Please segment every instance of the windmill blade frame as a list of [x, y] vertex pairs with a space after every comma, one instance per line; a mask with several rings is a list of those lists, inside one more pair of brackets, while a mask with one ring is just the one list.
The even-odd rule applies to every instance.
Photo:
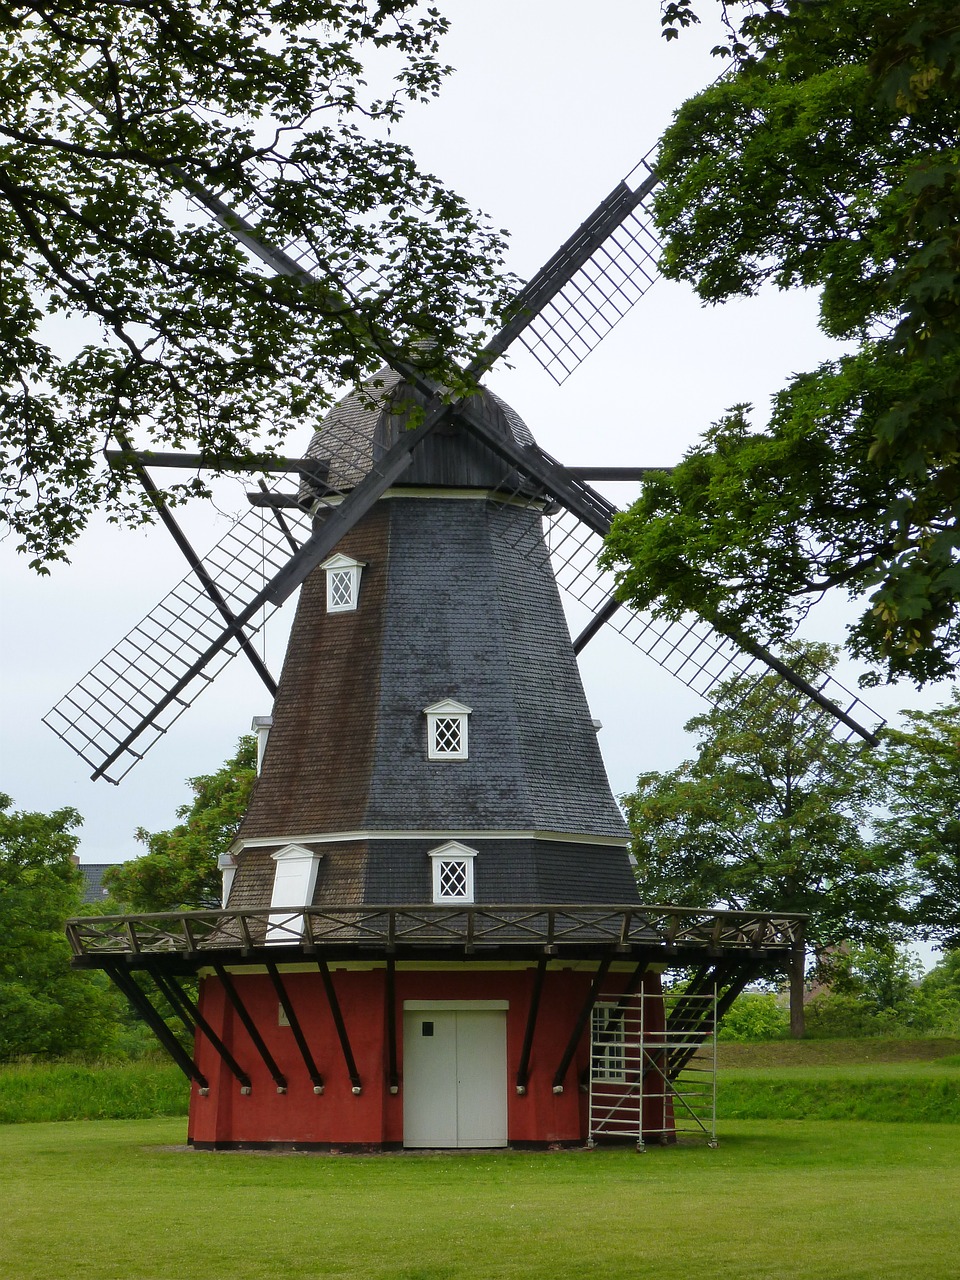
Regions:
[[[203, 648], [189, 646], [197, 656], [95, 768], [94, 777], [103, 775], [116, 761], [133, 754], [134, 743], [172, 707], [190, 705], [187, 691], [230, 646], [251, 651], [245, 629], [259, 610], [278, 607], [332, 551], [338, 541], [409, 466], [413, 451], [424, 437], [454, 415], [467, 431], [506, 462], [601, 539], [607, 533], [616, 508], [586, 482], [535, 445], [521, 446], [492, 429], [470, 397], [451, 404], [437, 386], [375, 335], [343, 298], [328, 290], [331, 313], [343, 317], [428, 404], [420, 425], [406, 433], [356, 486], [331, 503], [321, 524], [236, 615], [230, 613], [191, 547], [185, 551], [203, 587], [227, 626]], [[647, 231], [635, 213], [659, 181], [647, 155], [630, 173], [645, 172], [635, 189], [621, 181], [518, 295], [505, 324], [473, 360], [462, 376], [475, 382], [519, 338], [557, 382], [562, 382], [642, 295], [658, 274], [644, 267], [655, 260], [648, 246], [634, 253]], [[246, 248], [277, 274], [327, 287], [284, 250], [265, 243], [245, 218], [179, 168], [171, 168], [171, 178]], [[853, 732], [872, 742], [876, 736], [769, 650], [744, 634], [735, 635], [703, 620], [723, 636], [723, 644], [741, 650], [774, 671]], [[682, 640], [694, 637], [694, 655], [707, 643], [694, 624], [679, 623]], [[619, 610], [609, 593], [598, 612], [608, 622]], [[646, 284], [624, 289], [631, 269], [638, 269]], [[581, 649], [602, 623], [590, 624], [576, 644]], [[669, 627], [656, 631], [651, 653], [665, 640]], [[161, 494], [150, 496], [167, 524]], [[59, 703], [45, 720], [62, 719]], [[645, 635], [653, 619], [640, 628]]]

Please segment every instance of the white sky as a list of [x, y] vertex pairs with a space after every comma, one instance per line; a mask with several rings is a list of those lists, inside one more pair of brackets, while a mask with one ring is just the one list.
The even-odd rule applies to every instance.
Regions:
[[[651, 147], [677, 105], [718, 73], [703, 32], [669, 44], [659, 37], [659, 5], [628, 0], [596, 0], [587, 8], [570, 0], [448, 0], [444, 7], [455, 23], [444, 54], [458, 70], [439, 101], [412, 114], [396, 135], [413, 147], [421, 162], [513, 234], [512, 270], [527, 278]], [[173, 825], [175, 808], [189, 797], [184, 778], [215, 770], [256, 715], [269, 712], [269, 698], [245, 660], [237, 659], [119, 787], [89, 780], [89, 769], [41, 723], [41, 717], [186, 571], [163, 529], [134, 533], [100, 527], [87, 532], [69, 564], [39, 579], [6, 543], [0, 547], [0, 662], [4, 683], [1, 785], [19, 808], [47, 810], [69, 803], [84, 815], [82, 861], [122, 861], [140, 850], [132, 838], [136, 826], [154, 830]], [[514, 370], [496, 369], [487, 382], [516, 408], [546, 451], [571, 464], [670, 465], [731, 403], [749, 401], [762, 408], [791, 373], [812, 367], [834, 350], [817, 330], [814, 298], [774, 294], [705, 311], [687, 288], [660, 281], [561, 389], [521, 352]], [[630, 789], [639, 771], [671, 768], [693, 750], [682, 723], [704, 707], [700, 700], [610, 631], [593, 641], [583, 655], [582, 671], [615, 794]], [[201, 552], [225, 534], [230, 516], [198, 509], [182, 518]], [[868, 700], [888, 717], [899, 707], [939, 703], [946, 689], [922, 697], [906, 686], [869, 694]], [[266, 634], [267, 662], [277, 674], [292, 610], [289, 604]], [[832, 641], [843, 638], [837, 610], [819, 635]], [[631, 486], [612, 486], [609, 496], [624, 506], [636, 492]], [[242, 484], [229, 485], [222, 501], [242, 506]]]

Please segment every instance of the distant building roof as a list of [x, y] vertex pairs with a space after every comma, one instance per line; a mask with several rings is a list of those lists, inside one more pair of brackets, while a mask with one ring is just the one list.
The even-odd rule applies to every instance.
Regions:
[[88, 904], [99, 902], [108, 895], [108, 891], [103, 884], [103, 876], [105, 872], [112, 864], [102, 864], [80, 863], [79, 867], [84, 879], [82, 902]]

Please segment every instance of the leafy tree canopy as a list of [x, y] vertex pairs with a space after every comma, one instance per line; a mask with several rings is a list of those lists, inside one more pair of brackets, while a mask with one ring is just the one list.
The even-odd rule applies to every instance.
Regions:
[[[646, 773], [639, 778], [636, 791], [624, 798], [643, 899], [687, 905], [809, 913], [808, 938], [818, 950], [852, 938], [883, 941], [902, 914], [899, 903], [905, 881], [901, 852], [873, 844], [870, 831], [872, 810], [879, 797], [877, 769], [869, 747], [837, 742], [826, 717], [799, 694], [786, 696], [770, 677], [755, 683], [738, 676], [721, 685], [714, 707], [685, 726], [699, 738], [696, 758], [667, 773]], [[802, 674], [831, 666], [834, 654], [826, 645], [794, 646], [790, 660]]]
[[218, 857], [229, 850], [247, 806], [256, 771], [256, 738], [247, 734], [239, 740], [236, 753], [216, 773], [189, 779], [194, 799], [176, 810], [181, 822], [170, 830], [152, 833], [140, 828], [136, 838], [147, 846], [148, 853], [105, 872], [104, 881], [114, 899], [133, 912], [218, 908], [221, 902], [221, 874], [218, 868]]
[[[266, 451], [293, 425], [312, 430], [337, 387], [381, 366], [385, 352], [414, 343], [424, 370], [450, 381], [450, 360], [465, 353], [501, 299], [502, 238], [387, 135], [408, 103], [433, 98], [447, 72], [437, 53], [447, 22], [437, 9], [413, 0], [203, 0], [14, 0], [0, 9], [0, 254], [6, 262], [0, 300], [0, 512], [38, 568], [63, 557], [94, 509], [129, 524], [150, 518], [151, 509], [128, 470], [105, 468], [99, 453], [108, 444], [197, 449], [210, 459]], [[316, 264], [317, 285], [267, 274], [209, 215], [186, 199], [198, 184], [246, 215], [260, 237]], [[169, 491], [180, 499], [203, 488], [195, 481]], [[383, 91], [371, 92], [365, 80], [370, 62]]]
[[882, 761], [886, 775], [890, 816], [878, 823], [878, 839], [893, 857], [911, 858], [915, 869], [913, 921], [920, 935], [951, 948], [960, 948], [960, 690], [954, 689], [948, 701], [929, 712], [904, 711], [907, 729], [886, 731]]
[[[960, 100], [960, 25], [954, 0], [848, 0], [843, 5], [800, 0], [731, 0], [721, 5], [730, 39], [716, 51], [729, 57], [727, 76], [684, 105], [662, 143], [657, 219], [664, 234], [666, 275], [690, 282], [709, 304], [756, 292], [763, 284], [819, 289], [823, 331], [848, 344], [846, 355], [794, 377], [777, 397], [765, 429], [753, 430], [742, 405], [718, 422], [672, 474], [651, 478], [636, 506], [616, 521], [606, 554], [625, 599], [673, 617], [694, 606], [729, 631], [785, 639], [812, 602], [831, 589], [846, 591], [863, 609], [848, 638], [850, 650], [874, 665], [869, 679], [908, 677], [920, 683], [945, 676], [960, 662]], [[667, 36], [694, 22], [708, 0], [663, 4]]]
[[74, 832], [81, 822], [80, 814], [68, 807], [47, 814], [13, 810], [10, 796], [0, 796], [0, 1060], [27, 1055], [48, 1056], [96, 1052], [106, 1047], [114, 1032], [115, 1002], [89, 975], [71, 970], [64, 922], [79, 909], [82, 880], [73, 859], [78, 840]]

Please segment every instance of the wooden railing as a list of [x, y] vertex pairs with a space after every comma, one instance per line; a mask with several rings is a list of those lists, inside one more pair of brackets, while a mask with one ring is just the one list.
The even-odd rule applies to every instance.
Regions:
[[558, 905], [388, 906], [300, 907], [186, 912], [75, 918], [67, 922], [67, 936], [76, 958], [172, 954], [193, 957], [206, 952], [237, 951], [244, 955], [263, 950], [273, 954], [286, 946], [309, 953], [337, 949], [389, 953], [412, 949], [469, 952], [507, 949], [562, 951], [584, 948], [631, 951], [643, 946], [665, 953], [701, 951], [711, 955], [743, 950], [750, 953], [786, 952], [803, 943], [804, 916], [740, 911], [713, 911], [667, 906], [564, 904]]

